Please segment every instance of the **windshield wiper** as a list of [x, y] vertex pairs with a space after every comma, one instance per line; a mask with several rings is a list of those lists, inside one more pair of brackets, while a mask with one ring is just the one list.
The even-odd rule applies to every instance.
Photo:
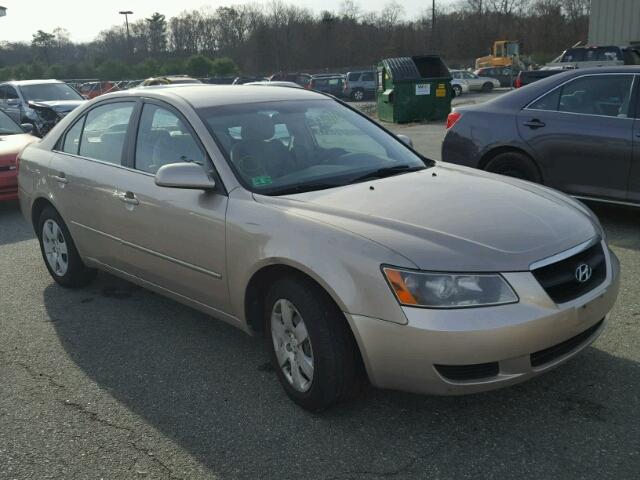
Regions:
[[307, 184], [303, 184], [286, 187], [268, 192], [263, 193], [269, 195], [286, 195], [291, 194], [302, 193], [310, 191], [321, 190], [341, 186], [341, 184], [323, 183], [311, 183]]
[[365, 181], [371, 179], [383, 178], [403, 173], [407, 173], [422, 170], [428, 168], [422, 165], [418, 166], [412, 166], [405, 164], [381, 168], [371, 171], [361, 176], [355, 178], [351, 183], [355, 183]]

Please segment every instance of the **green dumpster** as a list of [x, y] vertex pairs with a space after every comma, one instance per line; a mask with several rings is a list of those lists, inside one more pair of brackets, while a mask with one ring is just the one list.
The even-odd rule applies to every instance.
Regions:
[[423, 55], [421, 56], [390, 58], [382, 60], [378, 65], [377, 98], [378, 118], [383, 121], [398, 123], [402, 123], [445, 119], [451, 110], [451, 101], [453, 94], [450, 82], [451, 78], [448, 68], [439, 55]]

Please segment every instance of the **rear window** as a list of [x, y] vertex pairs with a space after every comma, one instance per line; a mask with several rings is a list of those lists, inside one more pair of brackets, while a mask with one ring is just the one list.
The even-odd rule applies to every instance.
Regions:
[[621, 49], [617, 47], [598, 47], [596, 48], [576, 48], [567, 50], [562, 60], [564, 62], [574, 62], [597, 61], [623, 61]]

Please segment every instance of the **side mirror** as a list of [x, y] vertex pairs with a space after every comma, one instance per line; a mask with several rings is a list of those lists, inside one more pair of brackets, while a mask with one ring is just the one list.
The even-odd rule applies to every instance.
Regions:
[[20, 126], [24, 132], [30, 134], [33, 132], [34, 128], [33, 124], [29, 123], [22, 123]]
[[398, 134], [397, 137], [404, 143], [410, 147], [413, 148], [413, 143], [410, 137], [407, 136], [403, 134]]
[[6, 99], [6, 105], [9, 106], [17, 106], [21, 103], [20, 102], [17, 98]]
[[155, 176], [155, 182], [157, 186], [175, 188], [209, 190], [215, 188], [215, 181], [209, 177], [201, 165], [194, 163], [183, 162], [164, 165], [159, 168]]

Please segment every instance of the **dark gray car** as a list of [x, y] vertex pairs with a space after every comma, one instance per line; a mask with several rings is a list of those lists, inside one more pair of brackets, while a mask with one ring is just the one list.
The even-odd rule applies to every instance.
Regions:
[[638, 102], [638, 93], [640, 82], [640, 67], [612, 67], [574, 70], [553, 76], [509, 93], [487, 103], [455, 109], [449, 117], [447, 124], [449, 128], [442, 147], [442, 157], [444, 161], [477, 168], [541, 183], [581, 198], [620, 203], [640, 204], [640, 124]]

